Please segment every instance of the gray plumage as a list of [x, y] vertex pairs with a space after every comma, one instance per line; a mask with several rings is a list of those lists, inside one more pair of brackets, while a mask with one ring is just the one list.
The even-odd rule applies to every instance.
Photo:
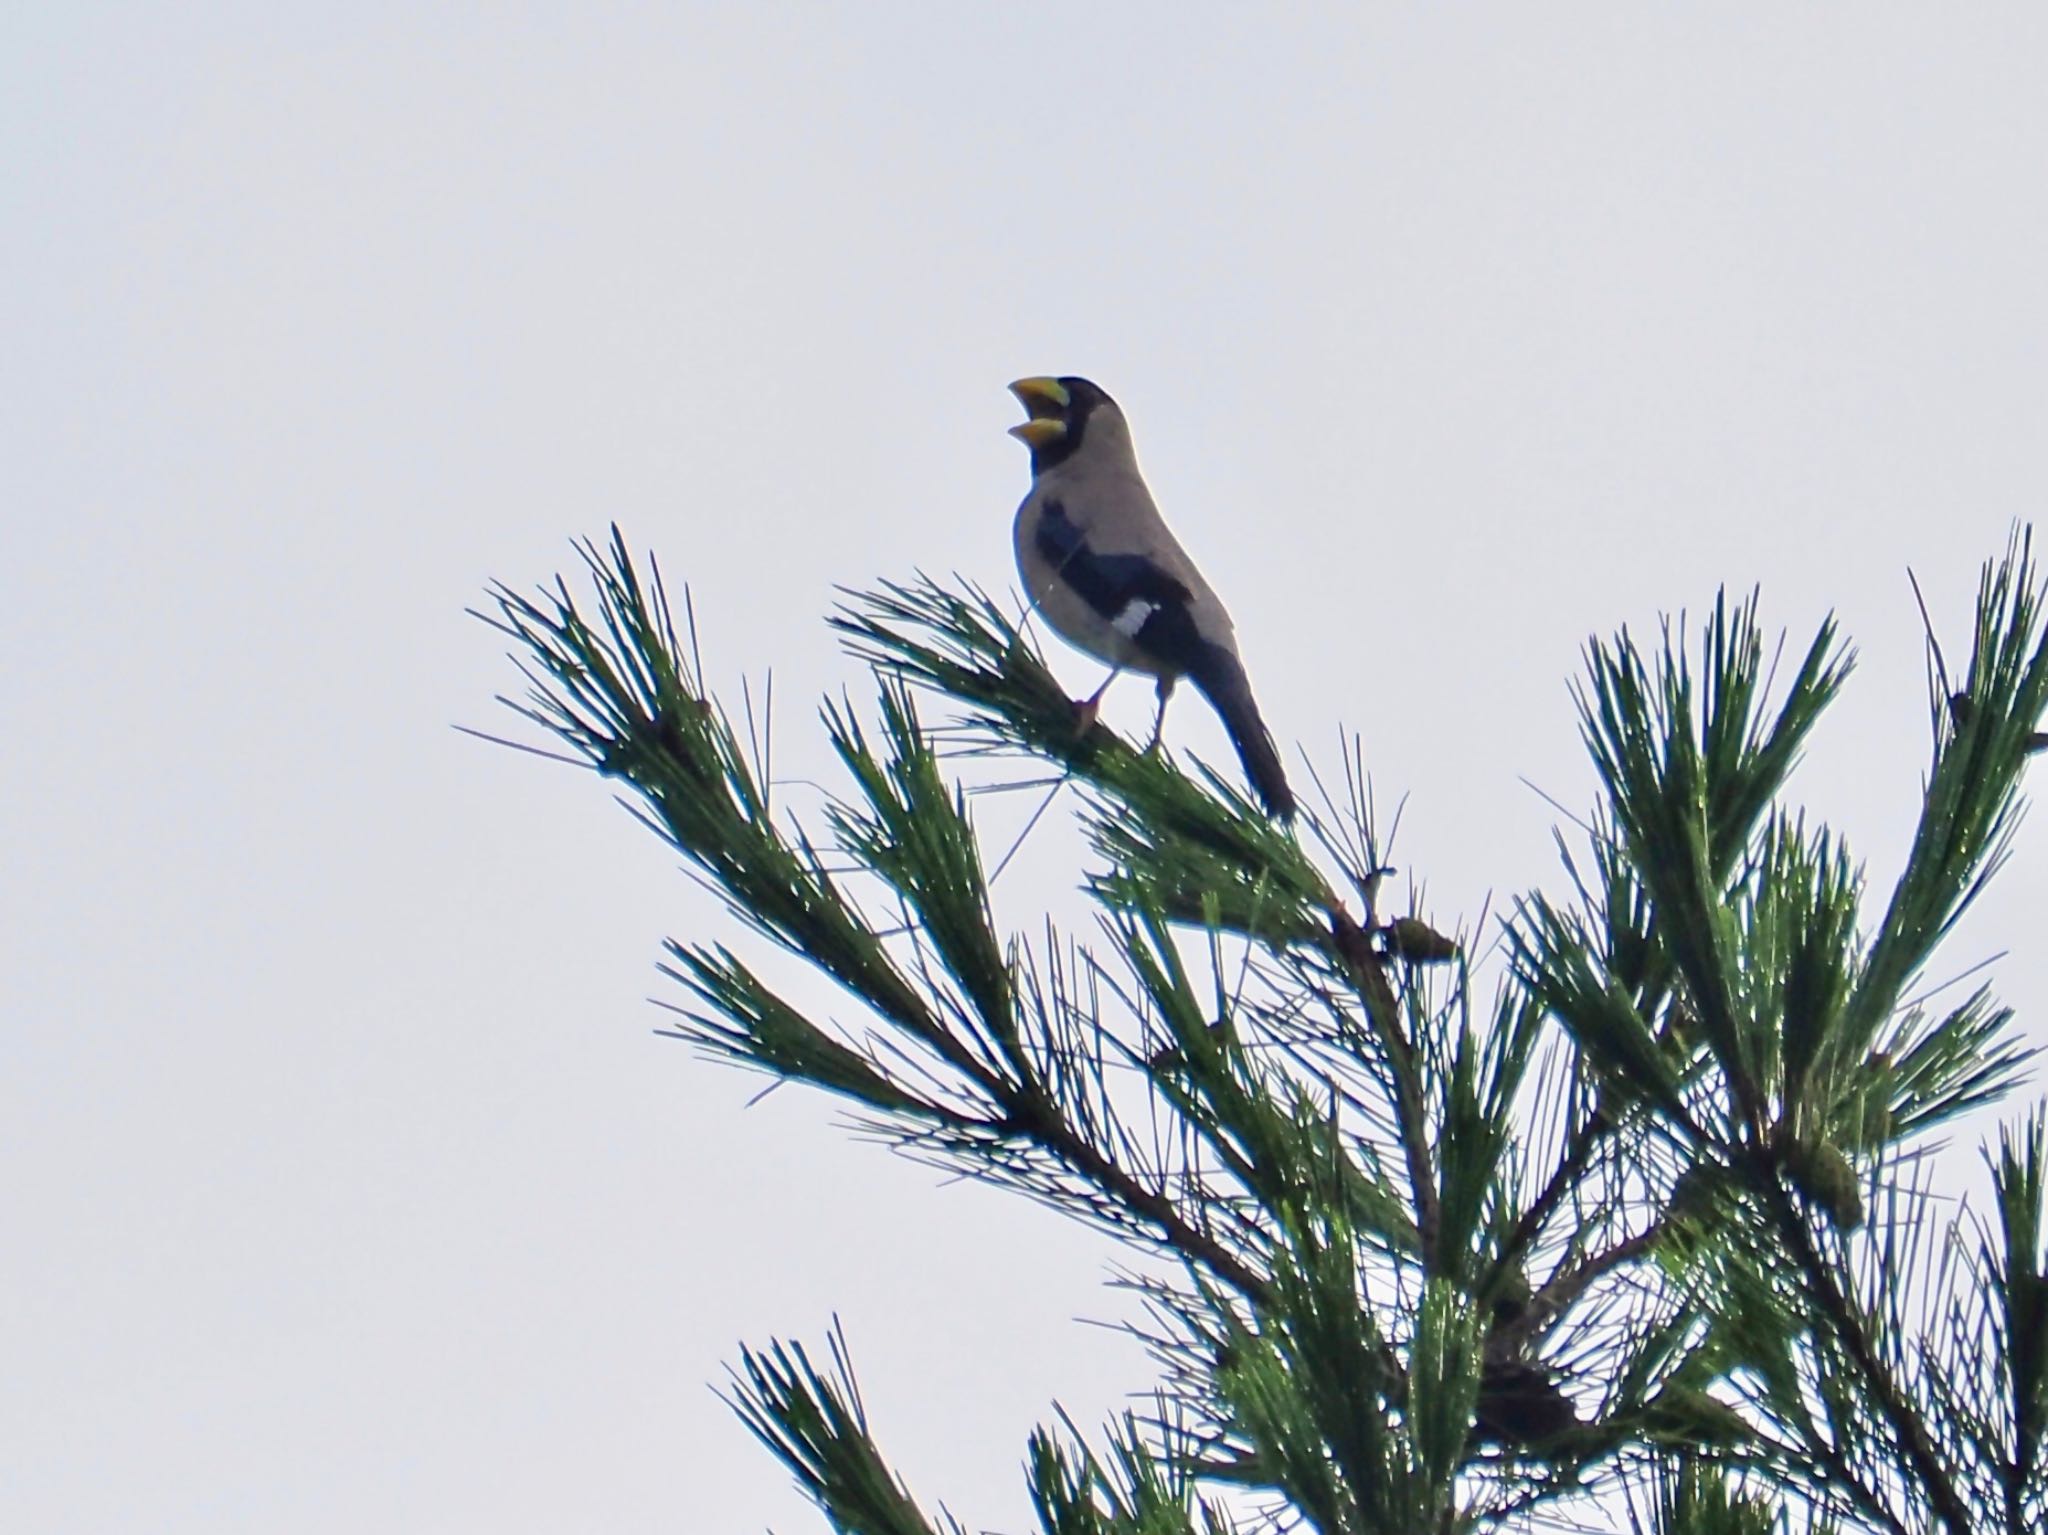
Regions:
[[1055, 633], [1114, 668], [1139, 671], [1157, 678], [1161, 713], [1177, 679], [1184, 676], [1216, 707], [1260, 799], [1275, 817], [1291, 817], [1295, 806], [1280, 759], [1255, 703], [1238, 653], [1232, 623], [1220, 600], [1166, 526], [1141, 475], [1127, 421], [1113, 399], [1085, 378], [1023, 378], [1010, 386], [1032, 418], [1012, 429], [1032, 450], [1033, 485], [1018, 509], [1014, 530], [1018, 566], [1030, 598]]

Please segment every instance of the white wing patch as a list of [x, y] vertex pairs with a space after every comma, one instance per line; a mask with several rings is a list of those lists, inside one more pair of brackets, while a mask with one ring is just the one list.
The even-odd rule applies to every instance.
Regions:
[[1154, 613], [1158, 612], [1159, 604], [1143, 598], [1136, 598], [1128, 602], [1112, 621], [1112, 627], [1127, 639], [1135, 640], [1139, 632]]

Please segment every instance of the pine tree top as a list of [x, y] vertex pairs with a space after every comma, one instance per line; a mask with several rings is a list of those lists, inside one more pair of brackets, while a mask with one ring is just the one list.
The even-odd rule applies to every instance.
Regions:
[[[831, 621], [876, 679], [874, 712], [828, 702], [822, 724], [846, 774], [814, 833], [776, 803], [765, 732], [738, 729], [681, 639], [658, 568], [636, 561], [618, 531], [581, 551], [596, 599], [495, 587], [487, 619], [512, 638], [532, 689], [511, 707], [637, 798], [641, 815], [720, 896], [748, 942], [674, 941], [665, 968], [684, 994], [675, 1032], [711, 1054], [848, 1100], [861, 1130], [911, 1154], [1022, 1192], [1128, 1243], [1158, 1376], [1152, 1405], [1091, 1436], [1063, 1417], [1028, 1445], [1026, 1478], [1045, 1535], [1152, 1535], [1302, 1527], [1325, 1535], [1508, 1528], [1615, 1516], [1667, 1531], [2048, 1529], [2048, 1259], [2042, 1252], [2048, 1125], [2038, 1107], [1989, 1152], [1995, 1210], [1950, 1216], [1929, 1201], [1930, 1131], [2013, 1091], [2031, 1056], [1987, 983], [1949, 1005], [1913, 997], [1945, 937], [2008, 857], [2048, 695], [2043, 582], [2026, 533], [1985, 566], [1963, 668], [1952, 677], [1929, 624], [1931, 761], [1904, 871], [1877, 902], [1838, 834], [1784, 802], [1788, 775], [1854, 662], [1828, 621], [1775, 695], [1756, 600], [1718, 597], [1695, 638], [1672, 622], [1646, 647], [1626, 632], [1590, 642], [1575, 702], [1602, 799], [1567, 838], [1558, 890], [1524, 895], [1498, 923], [1504, 962], [1482, 977], [1471, 943], [1383, 899], [1388, 846], [1355, 750], [1282, 827], [1222, 776], [1143, 751], [1075, 711], [1026, 632], [985, 592], [923, 579], [850, 595]], [[923, 1512], [887, 1465], [836, 1334], [823, 1364], [793, 1342], [744, 1350], [729, 1387], [733, 1406], [840, 1530], [885, 1535], [965, 1528]], [[1074, 791], [1091, 855], [1092, 936], [1000, 931], [962, 766], [1025, 761]], [[774, 978], [809, 966], [864, 1004], [861, 1028], [821, 1023]]]

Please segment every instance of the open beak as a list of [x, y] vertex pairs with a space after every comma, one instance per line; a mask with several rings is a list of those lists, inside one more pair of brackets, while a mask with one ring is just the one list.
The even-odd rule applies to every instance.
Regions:
[[1009, 433], [1036, 449], [1062, 438], [1067, 430], [1063, 415], [1070, 402], [1069, 391], [1053, 377], [1028, 377], [1013, 382], [1008, 387], [1027, 411], [1030, 419], [1009, 429]]
[[1008, 429], [1008, 433], [1035, 449], [1044, 447], [1064, 437], [1067, 430], [1065, 422], [1051, 418], [1037, 418], [1020, 423]]
[[1034, 419], [1052, 416], [1064, 411], [1070, 404], [1070, 393], [1055, 377], [1024, 377], [1011, 383], [1007, 388], [1019, 400]]

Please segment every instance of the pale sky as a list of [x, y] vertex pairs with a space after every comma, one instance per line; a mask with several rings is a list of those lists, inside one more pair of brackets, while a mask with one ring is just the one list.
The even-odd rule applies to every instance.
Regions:
[[[2039, 6], [1353, 8], [1174, 5], [116, 6], [12, 2], [0, 8], [0, 1010], [0, 1522], [7, 1531], [804, 1531], [824, 1528], [708, 1389], [740, 1344], [846, 1327], [881, 1436], [918, 1495], [979, 1527], [1024, 1528], [1024, 1437], [1058, 1402], [1092, 1426], [1151, 1381], [1135, 1351], [1075, 1318], [1118, 1316], [1108, 1242], [994, 1190], [956, 1185], [846, 1136], [830, 1102], [713, 1066], [656, 1036], [659, 943], [732, 931], [599, 782], [455, 734], [513, 723], [488, 701], [517, 682], [493, 635], [461, 614], [491, 578], [536, 584], [614, 518], [692, 588], [715, 680], [775, 673], [779, 760], [794, 777], [830, 773], [812, 705], [826, 689], [871, 692], [820, 622], [836, 585], [929, 571], [1010, 584], [1009, 518], [1026, 480], [1004, 382], [1023, 373], [1088, 373], [1123, 401], [1165, 512], [1229, 603], [1275, 731], [1331, 765], [1339, 724], [1360, 731], [1382, 799], [1410, 796], [1398, 857], [1447, 928], [1555, 876], [1551, 811], [1520, 779], [1580, 806], [1592, 790], [1565, 693], [1584, 637], [1762, 583], [1767, 620], [1804, 638], [1834, 608], [1863, 659], [1794, 786], [1890, 884], [1928, 757], [1914, 567], [1956, 652], [1979, 563], [2048, 502], [2048, 17]], [[2048, 829], [2036, 824], [1933, 978], [2013, 947], [1994, 973], [2031, 1039], [2048, 1041]], [[999, 894], [1012, 921], [1087, 920], [1057, 828]], [[1216, 725], [1192, 695], [1176, 705], [1169, 742], [1229, 762]], [[1111, 716], [1141, 730], [1150, 694], [1127, 683]], [[1959, 1181], [1985, 1125], [1955, 1134]], [[1077, 693], [1098, 673], [1059, 651]]]

